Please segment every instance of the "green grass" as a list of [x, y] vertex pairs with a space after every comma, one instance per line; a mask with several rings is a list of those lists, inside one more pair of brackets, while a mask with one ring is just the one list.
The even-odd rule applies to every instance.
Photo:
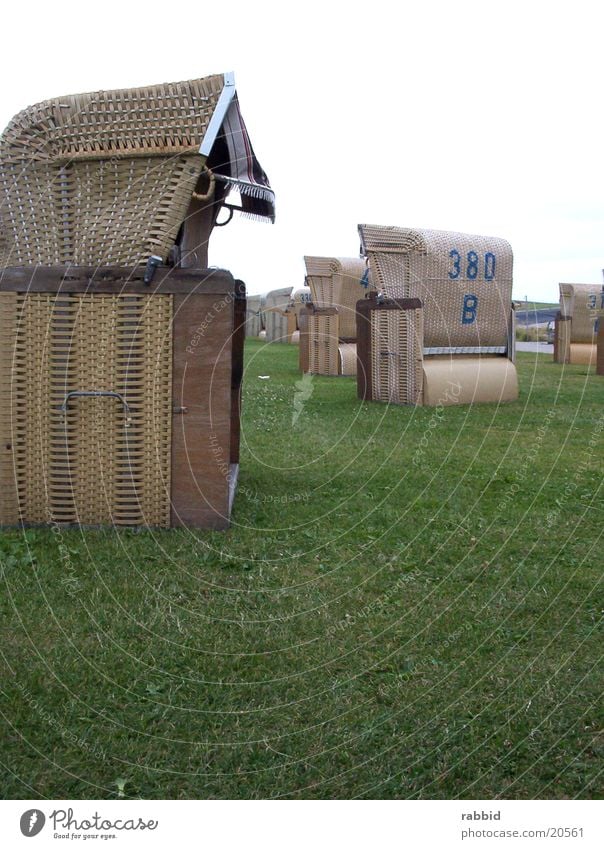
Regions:
[[[247, 343], [241, 473], [232, 529], [228, 533], [15, 531], [2, 534], [1, 656], [2, 787], [6, 798], [108, 798], [116, 796], [155, 798], [556, 798], [596, 796], [602, 762], [601, 695], [603, 502], [604, 382], [581, 367], [556, 366], [547, 358], [520, 354], [521, 400], [499, 407], [400, 408], [358, 403], [353, 379], [316, 378], [297, 388], [297, 349]], [[309, 396], [292, 427], [295, 391]]]

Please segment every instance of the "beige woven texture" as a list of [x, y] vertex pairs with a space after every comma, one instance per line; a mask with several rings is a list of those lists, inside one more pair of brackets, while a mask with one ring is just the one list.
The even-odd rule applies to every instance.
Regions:
[[[172, 295], [145, 296], [18, 294], [2, 292], [0, 296], [2, 347], [0, 362], [0, 434], [3, 445], [12, 445], [9, 462], [4, 455], [0, 471], [3, 494], [0, 511], [0, 524], [63, 522], [64, 523], [170, 526], [170, 456], [172, 405], [171, 377], [172, 357]], [[63, 414], [60, 408], [72, 391], [118, 392], [128, 404], [128, 411], [116, 397], [71, 397]]]
[[372, 348], [371, 352], [372, 392], [373, 400], [399, 404], [421, 405], [423, 401], [422, 352], [423, 326], [423, 312], [420, 308], [407, 310], [374, 310], [370, 313]]
[[289, 315], [292, 310], [292, 302], [291, 295], [294, 287], [286, 287], [270, 291], [266, 296], [266, 303], [264, 309], [264, 321], [266, 332], [266, 342], [289, 343], [293, 330]]
[[559, 284], [560, 292], [560, 311], [562, 316], [570, 319], [570, 343], [586, 343], [595, 344], [596, 340], [595, 326], [598, 317], [604, 314], [604, 289], [602, 284]]
[[361, 282], [366, 269], [365, 259], [305, 256], [307, 279], [312, 295], [312, 303], [319, 308], [335, 307], [338, 311], [340, 339], [356, 339], [356, 304], [372, 287], [364, 287]]
[[308, 313], [309, 362], [308, 373], [316, 375], [338, 375], [339, 371], [338, 336], [338, 315], [334, 314]]
[[22, 111], [12, 120], [0, 139], [0, 260], [3, 265], [57, 264], [102, 265], [137, 265], [154, 253], [165, 259], [184, 219], [205, 161], [198, 151], [224, 84], [222, 74], [198, 80], [134, 89], [95, 92], [49, 100]]
[[[513, 254], [509, 243], [503, 239], [445, 231], [411, 229], [369, 225], [359, 225], [362, 246], [369, 260], [372, 278], [377, 289], [389, 298], [420, 298], [424, 307], [424, 346], [428, 348], [439, 347], [465, 347], [508, 346], [512, 322], [511, 311]], [[478, 299], [476, 320], [471, 323], [462, 323], [464, 300], [470, 294]], [[474, 266], [467, 259], [471, 251], [477, 256], [476, 277], [468, 280], [467, 269], [470, 264], [472, 275]], [[492, 279], [485, 279], [492, 270], [492, 260], [486, 258], [488, 254], [497, 258]], [[456, 256], [450, 256], [454, 250], [459, 256], [459, 273], [456, 269]]]

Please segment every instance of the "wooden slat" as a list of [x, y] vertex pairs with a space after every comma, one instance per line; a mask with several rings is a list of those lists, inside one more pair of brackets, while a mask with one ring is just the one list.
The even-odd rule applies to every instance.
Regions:
[[570, 336], [571, 320], [569, 316], [563, 316], [559, 312], [555, 318], [554, 331], [554, 351], [553, 358], [555, 363], [563, 364], [570, 362]]
[[173, 360], [173, 405], [175, 410], [184, 408], [186, 412], [174, 414], [172, 433], [172, 526], [180, 526], [223, 529], [229, 526], [229, 483], [231, 448], [231, 409], [232, 389], [231, 346], [228, 341], [233, 331], [233, 297], [204, 294], [174, 295]]
[[0, 273], [0, 291], [32, 292], [46, 292], [116, 294], [135, 293], [147, 295], [154, 294], [191, 294], [203, 289], [204, 294], [235, 294], [236, 284], [230, 272], [218, 269], [177, 269], [166, 267], [157, 268], [151, 285], [147, 286], [143, 281], [145, 270], [143, 266], [127, 267], [118, 266], [98, 268], [91, 266], [31, 266], [25, 267], [8, 267]]
[[600, 316], [599, 327], [597, 339], [597, 349], [596, 370], [596, 374], [604, 376], [604, 317]]
[[234, 312], [233, 322], [234, 328], [232, 336], [231, 391], [231, 441], [230, 456], [232, 464], [239, 464], [240, 434], [241, 390], [244, 366], [244, 352], [247, 306], [245, 294], [245, 284], [241, 281], [236, 281], [239, 285], [238, 292], [233, 304]]

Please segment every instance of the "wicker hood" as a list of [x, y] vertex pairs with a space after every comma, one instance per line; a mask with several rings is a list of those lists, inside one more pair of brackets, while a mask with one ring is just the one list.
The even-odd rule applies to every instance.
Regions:
[[[242, 213], [274, 221], [274, 196], [267, 177], [256, 159], [240, 112], [232, 73], [190, 81], [138, 88], [73, 95], [42, 102], [17, 114], [0, 138], [0, 208], [2, 239], [0, 251], [2, 265], [59, 264], [139, 264], [153, 254], [166, 258], [189, 211], [193, 191], [207, 190], [207, 204], [222, 203], [232, 187], [240, 193]], [[210, 182], [203, 174], [207, 166], [213, 171]]]

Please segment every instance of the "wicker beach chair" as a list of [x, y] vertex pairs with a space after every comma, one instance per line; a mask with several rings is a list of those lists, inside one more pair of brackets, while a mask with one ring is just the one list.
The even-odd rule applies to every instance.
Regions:
[[296, 317], [291, 298], [293, 287], [286, 287], [270, 291], [266, 296], [266, 304], [264, 308], [264, 316], [266, 332], [266, 341], [272, 343], [290, 343], [292, 335], [296, 328]]
[[512, 252], [508, 243], [501, 239], [452, 232], [360, 225], [359, 230], [363, 250], [368, 258], [373, 279], [380, 296], [358, 304], [359, 367], [358, 388], [360, 397], [397, 403], [436, 405], [442, 404], [513, 400], [517, 397], [518, 387], [514, 359], [515, 351], [511, 297], [512, 291]]
[[560, 310], [556, 318], [554, 341], [554, 361], [559, 363], [592, 365], [596, 363], [598, 326], [599, 319], [604, 313], [604, 286], [600, 284], [566, 284], [560, 283]]
[[220, 210], [235, 211], [228, 194], [238, 192], [240, 212], [271, 220], [274, 216], [274, 195], [255, 157], [239, 109], [232, 74], [181, 83], [70, 96], [38, 104], [16, 115], [0, 139], [0, 257], [3, 266], [0, 280], [0, 525], [52, 523], [63, 524], [227, 528], [236, 486], [239, 458], [239, 414], [245, 326], [245, 286], [228, 272], [207, 268], [207, 242]]
[[[371, 289], [367, 266], [364, 259], [305, 256], [307, 282], [312, 294], [312, 319], [310, 327], [318, 334], [314, 340], [310, 330], [307, 338], [310, 346], [322, 351], [321, 357], [314, 356], [309, 350], [309, 357], [302, 357], [312, 370], [319, 367], [326, 370], [311, 373], [331, 375], [343, 375], [354, 376], [356, 372], [356, 305], [360, 297]], [[323, 351], [325, 345], [334, 345], [334, 352]], [[335, 319], [333, 315], [331, 310], [335, 310]]]
[[296, 325], [296, 329], [292, 335], [290, 343], [300, 345], [302, 315], [306, 307], [312, 304], [312, 295], [310, 289], [306, 286], [294, 290], [292, 297], [293, 308], [295, 315]]
[[263, 327], [263, 295], [247, 296], [246, 323], [246, 336], [253, 337], [259, 337]]

